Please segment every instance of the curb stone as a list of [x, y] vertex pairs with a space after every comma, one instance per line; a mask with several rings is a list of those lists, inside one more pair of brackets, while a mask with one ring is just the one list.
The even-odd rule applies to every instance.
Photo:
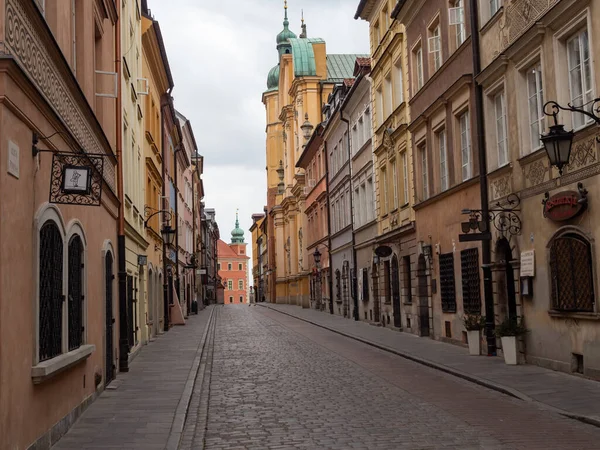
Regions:
[[199, 371], [201, 358], [205, 350], [209, 330], [213, 324], [215, 310], [214, 305], [211, 309], [210, 316], [197, 349], [196, 355], [188, 376], [184, 389], [177, 407], [165, 449], [168, 450], [177, 450], [179, 445], [186, 419], [195, 381]]
[[266, 305], [259, 305], [262, 307], [313, 325], [365, 344], [396, 355], [420, 364], [446, 373], [482, 386], [523, 401], [529, 402], [538, 406], [544, 409], [593, 426], [600, 427], [600, 418], [572, 413], [559, 408], [554, 407], [538, 401], [517, 390], [459, 370], [404, 352], [395, 349], [333, 328]]

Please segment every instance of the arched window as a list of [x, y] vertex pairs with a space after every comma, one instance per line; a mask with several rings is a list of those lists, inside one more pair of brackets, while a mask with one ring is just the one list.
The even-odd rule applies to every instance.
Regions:
[[83, 254], [83, 244], [80, 235], [74, 235], [71, 239], [68, 246], [68, 347], [69, 351], [79, 348], [82, 344], [83, 340], [83, 303], [84, 299], [83, 288], [83, 271], [84, 267]]
[[39, 361], [48, 360], [62, 353], [62, 338], [63, 284], [63, 242], [61, 233], [56, 223], [49, 219], [42, 227], [39, 234]]
[[552, 308], [559, 311], [576, 312], [594, 312], [594, 290], [591, 248], [590, 242], [576, 233], [566, 233], [556, 238], [551, 242], [550, 251], [551, 284], [552, 300]]

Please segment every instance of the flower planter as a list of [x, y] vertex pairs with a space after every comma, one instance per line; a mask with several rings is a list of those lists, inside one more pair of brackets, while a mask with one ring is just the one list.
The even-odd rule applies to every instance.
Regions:
[[505, 363], [509, 365], [517, 365], [517, 341], [515, 336], [503, 336], [501, 339], [502, 343], [502, 347]]
[[481, 347], [480, 330], [469, 330], [467, 332], [468, 338], [469, 354], [478, 356], [480, 353]]

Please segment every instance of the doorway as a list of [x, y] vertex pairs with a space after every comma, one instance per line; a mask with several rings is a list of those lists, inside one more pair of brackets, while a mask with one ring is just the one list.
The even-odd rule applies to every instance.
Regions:
[[114, 378], [115, 367], [113, 360], [113, 348], [114, 344], [113, 339], [113, 326], [114, 322], [113, 309], [113, 282], [114, 278], [113, 267], [113, 260], [112, 253], [107, 252], [105, 258], [105, 388]]
[[392, 292], [393, 312], [394, 323], [394, 327], [401, 328], [400, 293], [399, 268], [399, 262], [395, 254], [392, 259], [391, 270], [391, 280], [392, 284], [391, 288]]
[[418, 283], [419, 310], [420, 332], [420, 336], [426, 337], [430, 335], [429, 318], [429, 304], [427, 280], [427, 267], [424, 255], [421, 254], [418, 259], [418, 269], [417, 273]]
[[500, 322], [507, 317], [516, 320], [517, 316], [516, 293], [515, 286], [514, 269], [511, 263], [512, 259], [512, 250], [507, 239], [503, 237], [497, 242], [496, 249], [496, 261], [499, 269], [497, 288], [497, 298], [499, 309]]

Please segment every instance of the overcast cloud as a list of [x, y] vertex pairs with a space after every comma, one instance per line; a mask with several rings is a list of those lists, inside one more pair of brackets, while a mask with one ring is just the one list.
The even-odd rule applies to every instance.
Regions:
[[[266, 87], [266, 80], [269, 70], [278, 63], [275, 37], [283, 28], [283, 0], [148, 0], [148, 5], [154, 17], [160, 24], [175, 84], [173, 93], [176, 108], [191, 121], [200, 153], [205, 156], [204, 177], [206, 206], [215, 208], [222, 238], [228, 243], [238, 207], [241, 226], [246, 232], [246, 242], [250, 242], [248, 229], [251, 225], [251, 214], [262, 212], [266, 199], [265, 150], [265, 114], [261, 96]], [[309, 37], [320, 37], [326, 41], [328, 53], [369, 53], [368, 24], [353, 19], [359, 0], [288, 0], [290, 27], [296, 34], [300, 33], [301, 8], [303, 9]]]

